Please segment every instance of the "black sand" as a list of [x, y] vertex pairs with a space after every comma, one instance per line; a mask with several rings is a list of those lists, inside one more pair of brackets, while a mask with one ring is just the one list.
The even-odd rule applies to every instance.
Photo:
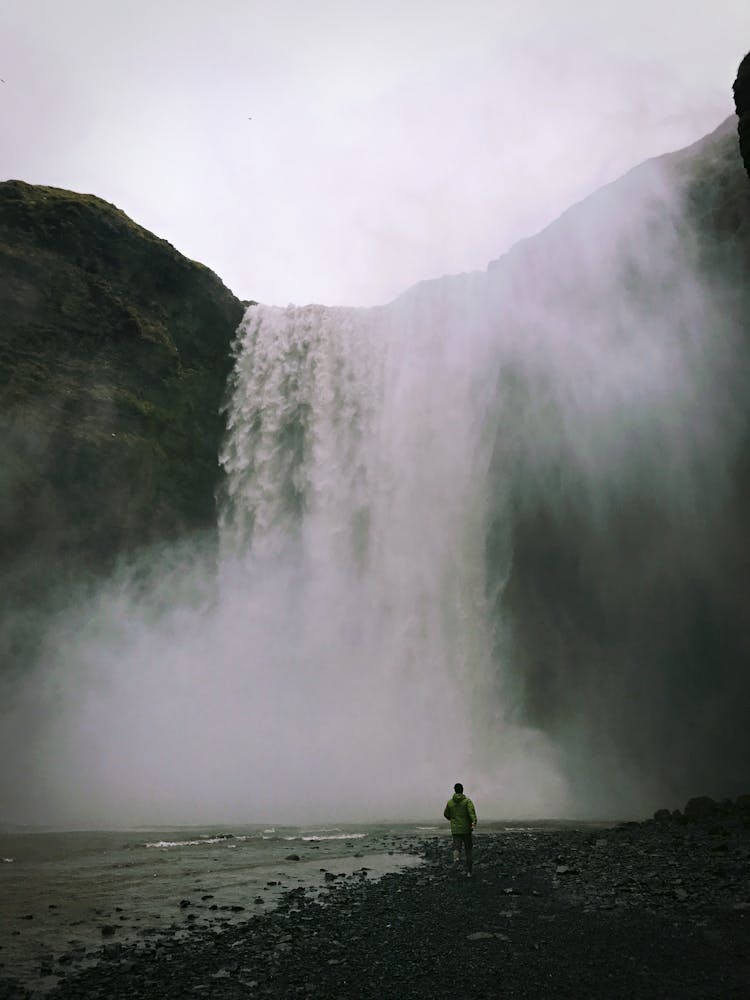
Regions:
[[[288, 893], [278, 909], [222, 931], [197, 928], [187, 941], [167, 931], [155, 933], [138, 949], [106, 943], [97, 966], [73, 972], [46, 996], [52, 1000], [153, 1000], [190, 997], [231, 998], [416, 998], [569, 998], [725, 1000], [750, 997], [750, 828], [746, 819], [733, 818], [700, 823], [653, 822], [594, 832], [573, 829], [527, 833], [489, 832], [476, 837], [474, 878], [468, 879], [452, 866], [447, 836], [402, 843], [401, 850], [416, 850], [426, 858], [423, 866], [370, 883], [360, 874], [332, 879], [326, 896], [315, 898], [303, 888]], [[0, 980], [0, 997], [32, 997], [22, 985]]]

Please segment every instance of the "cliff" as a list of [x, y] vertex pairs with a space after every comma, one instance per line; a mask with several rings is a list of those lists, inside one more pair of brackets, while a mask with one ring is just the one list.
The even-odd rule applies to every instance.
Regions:
[[[153, 542], [214, 525], [218, 443], [223, 429], [220, 404], [231, 362], [229, 346], [244, 307], [210, 270], [181, 256], [172, 246], [132, 222], [122, 211], [94, 196], [12, 181], [0, 184], [0, 556], [3, 590], [19, 608], [39, 605], [41, 596], [70, 575], [106, 572], [118, 557]], [[5, 646], [14, 650], [20, 638], [5, 636]]]
[[[522, 442], [510, 440], [501, 421], [492, 470], [493, 493], [502, 500], [491, 511], [486, 550], [488, 579], [498, 625], [496, 657], [510, 670], [519, 719], [545, 731], [568, 750], [570, 773], [589, 775], [591, 806], [617, 798], [630, 778], [646, 799], [655, 791], [676, 801], [698, 787], [720, 796], [739, 793], [749, 778], [750, 738], [745, 716], [750, 697], [750, 614], [747, 600], [750, 568], [750, 192], [733, 118], [689, 149], [649, 162], [573, 209], [541, 235], [494, 263], [505, 301], [515, 294], [534, 309], [516, 333], [530, 357], [537, 315], [553, 330], [554, 374], [525, 360], [505, 371], [499, 391], [509, 418], [527, 429]], [[595, 353], [598, 399], [585, 376], [591, 350]], [[503, 530], [511, 519], [510, 554]]]
[[740, 152], [747, 171], [750, 176], [750, 53], [744, 57], [740, 64], [733, 88], [735, 107], [738, 119], [737, 129], [739, 137]]

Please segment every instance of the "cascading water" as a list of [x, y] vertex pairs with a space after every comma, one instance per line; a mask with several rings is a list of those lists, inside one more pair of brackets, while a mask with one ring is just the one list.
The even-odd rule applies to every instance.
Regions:
[[434, 817], [453, 781], [463, 780], [485, 816], [624, 815], [686, 792], [695, 775], [728, 774], [727, 792], [744, 772], [744, 735], [729, 742], [720, 728], [746, 690], [744, 620], [737, 601], [744, 585], [745, 519], [733, 491], [742, 452], [747, 386], [738, 295], [705, 286], [706, 258], [684, 211], [678, 165], [647, 165], [582, 205], [482, 273], [424, 283], [387, 306], [368, 310], [250, 306], [237, 335], [235, 369], [228, 387], [218, 554], [151, 553], [149, 585], [117, 577], [77, 613], [50, 629], [44, 666], [32, 677], [2, 735], [28, 779], [13, 786], [16, 815], [91, 822], [272, 821]]
[[[250, 307], [240, 333], [228, 412], [229, 437], [221, 460], [228, 475], [222, 525], [225, 593], [235, 595], [255, 622], [253, 670], [275, 650], [265, 678], [289, 690], [295, 738], [316, 784], [328, 780], [358, 811], [388, 813], [381, 786], [427, 810], [428, 794], [455, 775], [472, 773], [475, 788], [504, 785], [505, 797], [530, 812], [561, 803], [557, 779], [531, 774], [539, 763], [521, 752], [535, 736], [512, 729], [497, 701], [483, 556], [487, 516], [485, 488], [494, 438], [499, 345], [488, 322], [485, 275], [474, 275], [422, 286], [389, 307], [372, 310]], [[376, 776], [373, 789], [357, 790]], [[277, 725], [286, 730], [283, 706]]]
[[[559, 615], [576, 574], [554, 575], [554, 550], [540, 530], [535, 561], [526, 556], [525, 521], [541, 507], [554, 525], [571, 508], [605, 538], [627, 498], [642, 495], [676, 519], [695, 505], [695, 446], [706, 456], [716, 425], [700, 408], [707, 376], [702, 357], [707, 329], [716, 330], [691, 262], [691, 242], [664, 177], [658, 170], [641, 180], [642, 213], [634, 213], [622, 191], [606, 192], [548, 233], [544, 244], [520, 246], [502, 265], [487, 272], [424, 283], [389, 305], [374, 310], [250, 307], [240, 331], [227, 411], [229, 434], [221, 460], [227, 475], [222, 518], [222, 605], [246, 624], [248, 674], [259, 693], [257, 711], [272, 735], [306, 756], [305, 768], [316, 788], [329, 781], [335, 799], [359, 811], [387, 815], [387, 775], [397, 796], [429, 812], [427, 791], [462, 775], [495, 814], [559, 814], [569, 807], [560, 753], [593, 730], [602, 705], [599, 690], [583, 682], [594, 658], [603, 687], [614, 687], [633, 661], [612, 638], [609, 648], [587, 654], [562, 682]], [[554, 732], [556, 704], [567, 706], [555, 746], [521, 720], [549, 697], [554, 692], [553, 714], [539, 717]], [[586, 802], [586, 777], [597, 765], [578, 756], [577, 801]], [[282, 789], [292, 783], [283, 757], [265, 772]], [[362, 796], [361, 775], [377, 776], [373, 791]], [[614, 552], [598, 583], [623, 563]], [[617, 808], [600, 795], [587, 810]], [[551, 572], [556, 584], [538, 605]], [[638, 598], [624, 596], [622, 614]], [[642, 582], [654, 571], [647, 561]]]
[[38, 676], [6, 737], [18, 746], [29, 713], [39, 720], [34, 758], [26, 764], [37, 799], [20, 800], [18, 815], [46, 812], [61, 821], [82, 816], [89, 822], [270, 821], [434, 817], [454, 780], [465, 780], [488, 815], [559, 815], [566, 809], [565, 788], [549, 745], [539, 733], [513, 720], [493, 658], [495, 638], [484, 564], [488, 476], [497, 429], [497, 379], [504, 346], [488, 309], [487, 275], [476, 274], [421, 285], [387, 307], [366, 310], [250, 307], [238, 334], [227, 408], [228, 436], [220, 459], [227, 474], [221, 504], [219, 559], [161, 553], [145, 589], [119, 579], [50, 633], [45, 671]]

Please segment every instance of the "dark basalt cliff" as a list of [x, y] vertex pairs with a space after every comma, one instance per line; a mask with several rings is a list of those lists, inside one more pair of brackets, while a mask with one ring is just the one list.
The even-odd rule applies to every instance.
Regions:
[[738, 128], [740, 151], [746, 170], [750, 176], [750, 52], [740, 64], [733, 88], [736, 112], [738, 117]]
[[[97, 197], [13, 181], [0, 184], [0, 578], [7, 606], [31, 607], [50, 586], [85, 571], [105, 573], [119, 556], [157, 540], [172, 539], [192, 530], [214, 525], [218, 443], [223, 429], [220, 405], [231, 360], [229, 346], [244, 308], [213, 273], [132, 222], [125, 214]], [[12, 659], [18, 635], [5, 636], [0, 651]]]
[[[586, 362], [580, 343], [606, 329], [612, 357], [627, 339], [642, 346], [665, 337], [675, 358], [687, 357], [676, 344], [701, 343], [687, 370], [674, 368], [674, 385], [686, 377], [691, 387], [680, 402], [651, 411], [645, 396], [642, 421], [636, 408], [618, 415], [615, 401], [582, 418], [575, 409], [575, 379], [568, 395], [528, 371], [506, 372], [500, 391], [514, 420], [532, 428], [524, 442], [509, 441], [501, 426], [493, 466], [493, 491], [505, 499], [488, 531], [487, 571], [498, 620], [497, 656], [513, 672], [519, 718], [546, 731], [571, 753], [571, 773], [591, 775], [590, 800], [604, 802], [632, 776], [648, 794], [681, 798], [699, 786], [721, 796], [739, 793], [750, 779], [750, 731], [746, 719], [750, 695], [750, 297], [750, 188], [738, 147], [735, 118], [691, 148], [643, 166], [566, 215], [540, 236], [495, 263], [509, 295], [518, 284], [559, 328], [570, 347], [570, 369]], [[650, 172], [671, 194], [668, 204], [643, 205]], [[636, 366], [609, 385], [614, 395], [642, 384]], [[504, 525], [512, 521], [511, 553], [507, 551]], [[587, 462], [588, 447], [595, 449], [596, 469]], [[536, 451], [533, 428], [539, 424], [541, 445]], [[641, 370], [653, 362], [646, 349]], [[534, 336], [531, 324], [520, 335]]]

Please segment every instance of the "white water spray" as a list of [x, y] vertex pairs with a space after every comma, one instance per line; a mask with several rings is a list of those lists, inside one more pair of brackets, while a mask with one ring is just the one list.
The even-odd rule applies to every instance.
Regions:
[[258, 625], [255, 640], [268, 685], [294, 691], [294, 709], [280, 724], [286, 740], [314, 756], [308, 764], [316, 786], [330, 784], [355, 811], [385, 814], [408, 801], [423, 814], [430, 810], [428, 795], [461, 773], [499, 810], [537, 812], [561, 806], [561, 785], [544, 758], [541, 739], [512, 726], [497, 703], [484, 572], [487, 473], [494, 438], [499, 349], [486, 311], [486, 276], [477, 274], [418, 288], [389, 307], [374, 310], [250, 308], [242, 327], [228, 413], [229, 437], [222, 459], [228, 478], [223, 528], [223, 594]]
[[[26, 779], [13, 792], [13, 815], [57, 822], [271, 822], [434, 817], [455, 780], [463, 781], [486, 817], [557, 815], [639, 807], [638, 790], [627, 792], [625, 767], [608, 801], [586, 792], [592, 745], [581, 739], [612, 690], [640, 676], [631, 649], [588, 648], [584, 614], [580, 630], [588, 674], [563, 659], [565, 593], [542, 586], [548, 565], [543, 538], [514, 592], [512, 610], [527, 631], [516, 661], [500, 595], [514, 569], [514, 528], [525, 515], [527, 552], [536, 507], [563, 524], [570, 509], [585, 522], [594, 583], [609, 587], [611, 643], [639, 629], [645, 592], [679, 560], [706, 561], [693, 540], [708, 515], [717, 520], [725, 490], [721, 462], [737, 432], [716, 388], [726, 367], [720, 319], [706, 306], [687, 233], [664, 174], [651, 168], [580, 207], [542, 236], [517, 248], [489, 272], [427, 282], [385, 307], [370, 310], [250, 307], [237, 335], [235, 369], [229, 388], [218, 560], [169, 558], [145, 593], [117, 579], [81, 611], [50, 631], [46, 663], [20, 695], [2, 737]], [[621, 575], [614, 548], [596, 576], [597, 546], [631, 495], [644, 498], [680, 531], [655, 537], [637, 565]], [[521, 722], [517, 706], [527, 676], [554, 726], [557, 746]], [[562, 771], [578, 781], [570, 796]]]
[[[227, 475], [221, 515], [219, 571], [177, 559], [143, 598], [121, 581], [51, 634], [46, 672], [29, 693], [40, 721], [26, 811], [65, 823], [287, 821], [433, 817], [456, 779], [464, 781], [488, 815], [547, 815], [565, 811], [564, 787], [544, 738], [511, 722], [499, 699], [484, 569], [487, 499], [485, 488], [496, 429], [496, 391], [501, 349], [488, 318], [485, 274], [421, 285], [390, 306], [371, 310], [251, 307], [239, 331], [227, 410], [229, 433], [221, 457]], [[21, 733], [7, 729], [8, 739], [21, 742]]]

